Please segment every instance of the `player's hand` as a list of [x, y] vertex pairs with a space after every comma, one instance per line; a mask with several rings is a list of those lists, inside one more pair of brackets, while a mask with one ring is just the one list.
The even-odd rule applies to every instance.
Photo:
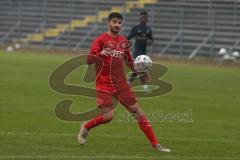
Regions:
[[147, 39], [147, 45], [149, 46], [153, 44], [153, 40], [151, 39]]
[[100, 52], [100, 56], [101, 55], [109, 56], [111, 52], [111, 49], [110, 48], [106, 48], [104, 49]]
[[151, 79], [151, 78], [148, 72], [138, 72], [138, 74], [142, 80], [143, 79], [145, 82], [149, 82]]

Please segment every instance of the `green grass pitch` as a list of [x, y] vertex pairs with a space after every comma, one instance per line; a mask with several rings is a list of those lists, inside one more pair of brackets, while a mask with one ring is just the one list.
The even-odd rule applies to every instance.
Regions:
[[[139, 102], [145, 112], [150, 114], [158, 112], [165, 113], [187, 113], [190, 109], [192, 112], [192, 122], [167, 122], [151, 123], [160, 141], [163, 145], [172, 149], [173, 153], [160, 153], [152, 150], [147, 140], [134, 121], [126, 121], [120, 120], [126, 111], [124, 107], [118, 106], [115, 112], [115, 119], [110, 123], [106, 125], [102, 125], [92, 130], [90, 133], [85, 146], [80, 146], [76, 140], [76, 135], [79, 130], [80, 122], [68, 122], [60, 120], [54, 115], [54, 108], [57, 102], [67, 98], [74, 99], [76, 103], [71, 108], [72, 112], [79, 112], [87, 110], [95, 106], [95, 101], [86, 97], [65, 95], [56, 92], [49, 88], [48, 83], [48, 78], [50, 74], [56, 67], [72, 57], [71, 55], [55, 55], [22, 53], [19, 52], [7, 53], [1, 50], [0, 55], [0, 159], [110, 159], [141, 159], [146, 160], [159, 159], [163, 160], [170, 159], [207, 160], [240, 159], [240, 69], [238, 68], [183, 64], [165, 62], [164, 65], [170, 70], [161, 78], [174, 84], [174, 89], [171, 93], [161, 96], [147, 99], [141, 98]], [[82, 69], [74, 71], [67, 81], [79, 85]]]

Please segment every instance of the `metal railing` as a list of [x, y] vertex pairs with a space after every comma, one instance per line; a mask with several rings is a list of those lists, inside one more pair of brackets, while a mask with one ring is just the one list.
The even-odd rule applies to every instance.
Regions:
[[21, 22], [22, 21], [18, 21], [14, 24], [15, 25], [11, 27], [8, 32], [6, 32], [0, 40], [0, 43], [2, 43], [7, 39], [8, 39], [11, 34], [20, 26]]
[[[151, 47], [149, 51], [162, 54], [167, 54], [172, 52], [179, 55], [187, 55], [193, 58], [195, 55], [202, 54], [202, 48], [208, 48], [206, 55], [213, 56], [218, 48], [226, 47], [232, 50], [239, 49], [239, 39], [236, 35], [240, 35], [240, 1], [236, 0], [231, 0], [227, 1], [223, 0], [176, 0], [170, 1], [166, 0], [162, 0], [155, 4], [149, 4], [144, 6], [144, 8], [134, 8], [129, 12], [123, 12], [125, 20], [122, 34], [128, 34], [130, 28], [134, 25], [138, 24], [138, 17], [140, 9], [148, 11], [149, 17], [149, 25], [152, 26], [154, 37], [158, 42]], [[118, 0], [113, 1], [107, 0], [103, 1], [91, 0], [71, 0], [51, 1], [45, 0], [41, 1], [35, 0], [29, 1], [23, 0], [7, 1], [0, 1], [0, 5], [2, 9], [0, 17], [9, 17], [3, 21], [16, 23], [11, 26], [5, 26], [8, 30], [5, 34], [0, 37], [0, 43], [4, 43], [8, 37], [20, 37], [28, 32], [31, 34], [42, 33], [44, 40], [49, 38], [44, 31], [56, 27], [57, 24], [68, 24], [73, 20], [78, 19], [82, 20], [85, 16], [96, 15], [96, 21], [87, 26], [91, 28], [86, 33], [82, 33], [77, 41], [75, 46], [71, 45], [71, 41], [72, 37], [81, 32], [81, 28], [75, 28], [80, 32], [75, 32], [70, 29], [60, 32], [58, 36], [54, 37], [47, 44], [39, 42], [44, 47], [51, 48], [64, 38], [66, 42], [66, 48], [70, 46], [76, 50], [82, 46], [86, 41], [94, 38], [95, 32], [99, 33], [103, 32], [104, 25], [106, 26], [105, 21], [99, 21], [98, 13], [101, 11], [110, 11], [113, 6], [118, 7], [122, 7], [126, 9], [126, 1]], [[219, 43], [224, 39], [233, 42], [225, 43]], [[180, 47], [178, 49], [172, 50], [173, 45]], [[26, 30], [32, 26], [34, 27], [31, 32]], [[162, 39], [165, 35], [169, 38]], [[168, 34], [169, 31], [175, 34]], [[226, 35], [224, 38], [222, 33]], [[192, 45], [191, 48], [187, 46]], [[159, 47], [157, 44], [161, 44]]]

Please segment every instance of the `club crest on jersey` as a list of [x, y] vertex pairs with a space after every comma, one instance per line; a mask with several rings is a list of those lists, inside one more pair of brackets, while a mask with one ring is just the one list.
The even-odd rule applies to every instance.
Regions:
[[125, 41], [121, 41], [118, 46], [119, 46], [119, 48], [125, 51], [130, 49], [132, 46], [132, 42], [128, 40], [123, 40]]

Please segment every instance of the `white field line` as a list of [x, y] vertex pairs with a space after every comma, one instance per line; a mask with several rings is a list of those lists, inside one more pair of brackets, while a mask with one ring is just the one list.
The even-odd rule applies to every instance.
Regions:
[[202, 156], [184, 157], [164, 156], [160, 155], [161, 156], [119, 156], [115, 155], [97, 156], [65, 156], [43, 155], [13, 155], [11, 156], [0, 156], [0, 159], [36, 159], [34, 158], [41, 159], [198, 159], [202, 160], [207, 159], [207, 160], [211, 159], [218, 160], [218, 159], [225, 160], [223, 159], [230, 160], [239, 160], [240, 158], [240, 157], [224, 157], [206, 156]]
[[[77, 133], [46, 133], [28, 132], [0, 132], [0, 136], [3, 135], [18, 135], [23, 136], [27, 135], [38, 136], [77, 136]], [[208, 138], [204, 138], [186, 137], [158, 137], [161, 139], [165, 139], [185, 141], [204, 141], [208, 142], [212, 141], [221, 142], [226, 142], [228, 143], [235, 142], [238, 140], [230, 139], [220, 139]], [[106, 134], [102, 135], [96, 134], [92, 134], [92, 136], [98, 137], [115, 138], [120, 138], [137, 139], [143, 139], [146, 137], [142, 136], [136, 136], [118, 135], [112, 135]]]

